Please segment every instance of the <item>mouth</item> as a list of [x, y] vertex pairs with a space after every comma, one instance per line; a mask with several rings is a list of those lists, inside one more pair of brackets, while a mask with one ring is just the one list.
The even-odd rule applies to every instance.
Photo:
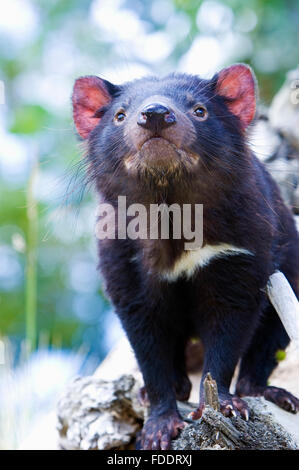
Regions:
[[169, 143], [175, 146], [177, 146], [174, 144], [168, 139], [158, 134], [153, 134], [153, 135], [145, 140], [144, 141], [141, 146], [142, 149], [143, 145], [149, 142], [151, 142], [164, 141]]
[[156, 168], [160, 168], [165, 169], [171, 167], [176, 167], [180, 164], [181, 159], [178, 147], [173, 143], [164, 138], [157, 136], [153, 136], [144, 142], [139, 151], [139, 155], [143, 165], [150, 167]]
[[199, 156], [191, 152], [178, 147], [174, 143], [159, 135], [154, 135], [144, 141], [137, 152], [130, 155], [126, 158], [124, 163], [127, 171], [133, 175], [138, 175], [141, 177], [148, 177], [155, 180], [159, 186], [166, 186], [170, 180], [179, 178], [182, 173], [191, 172], [198, 163]]

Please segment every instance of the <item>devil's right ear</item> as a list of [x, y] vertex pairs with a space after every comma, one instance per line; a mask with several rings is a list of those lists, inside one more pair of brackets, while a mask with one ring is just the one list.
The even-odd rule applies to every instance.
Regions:
[[114, 95], [119, 91], [119, 88], [111, 83], [96, 76], [85, 76], [76, 80], [74, 85], [72, 97], [73, 111], [73, 117], [76, 128], [80, 136], [84, 139], [88, 138], [89, 134], [98, 124], [101, 118], [96, 114], [99, 109], [109, 103]]

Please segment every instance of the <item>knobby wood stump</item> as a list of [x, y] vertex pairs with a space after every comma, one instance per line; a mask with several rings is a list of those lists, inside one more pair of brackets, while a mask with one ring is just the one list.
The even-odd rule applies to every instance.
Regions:
[[[58, 404], [58, 427], [60, 439], [60, 448], [67, 449], [102, 450], [113, 449], [117, 450], [134, 449], [136, 437], [149, 411], [141, 405], [138, 398], [138, 391], [142, 384], [131, 375], [123, 375], [117, 379], [106, 381], [93, 376], [76, 379], [68, 388]], [[219, 411], [217, 388], [215, 383], [210, 376], [205, 383], [205, 392], [206, 406], [202, 418], [198, 421], [193, 421], [188, 418], [189, 413], [196, 408], [196, 404], [178, 402], [180, 413], [188, 424], [176, 439], [172, 441], [172, 450], [234, 450], [251, 449], [266, 450], [299, 449], [299, 443], [294, 435], [287, 429], [279, 418], [279, 413], [286, 416], [283, 421], [293, 419], [293, 427], [299, 429], [299, 415], [293, 416], [281, 410], [277, 413], [276, 406], [268, 403], [262, 398], [246, 398], [250, 411], [250, 418], [248, 422], [238, 417], [226, 418]]]

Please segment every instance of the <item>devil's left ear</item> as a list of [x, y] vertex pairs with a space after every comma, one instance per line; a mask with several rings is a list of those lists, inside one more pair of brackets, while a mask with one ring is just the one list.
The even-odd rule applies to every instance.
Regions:
[[101, 117], [97, 112], [101, 108], [106, 105], [112, 100], [113, 96], [119, 92], [119, 88], [111, 83], [96, 76], [87, 76], [77, 79], [74, 85], [72, 97], [74, 123], [79, 134], [84, 139], [86, 139], [99, 122]]
[[218, 94], [225, 98], [226, 104], [231, 112], [233, 114], [239, 118], [242, 127], [244, 131], [254, 118], [256, 110], [256, 80], [253, 72], [249, 66], [242, 64], [235, 64], [220, 71], [214, 78], [216, 81], [216, 90]]

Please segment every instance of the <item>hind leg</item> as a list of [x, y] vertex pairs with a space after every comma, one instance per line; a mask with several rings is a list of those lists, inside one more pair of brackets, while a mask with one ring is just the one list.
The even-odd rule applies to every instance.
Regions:
[[293, 413], [299, 412], [299, 400], [289, 392], [281, 388], [268, 386], [268, 379], [274, 369], [278, 364], [276, 356], [278, 350], [284, 350], [289, 342], [289, 338], [276, 312], [273, 307], [269, 305], [266, 309], [262, 322], [258, 328], [253, 338], [250, 346], [242, 359], [240, 371], [236, 389], [237, 395], [241, 397], [246, 396], [262, 396], [282, 408]]

